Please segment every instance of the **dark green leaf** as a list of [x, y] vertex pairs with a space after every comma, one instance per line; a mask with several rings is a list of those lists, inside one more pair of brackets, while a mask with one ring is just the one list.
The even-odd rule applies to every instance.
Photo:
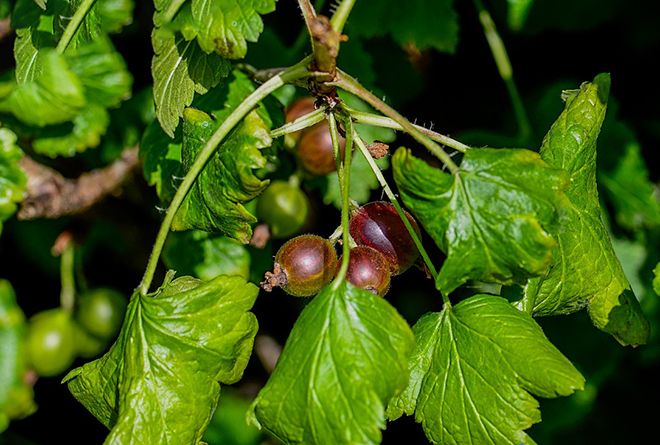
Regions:
[[32, 125], [42, 126], [61, 123], [72, 120], [85, 105], [84, 89], [80, 80], [70, 68], [63, 56], [51, 49], [43, 49], [35, 57], [32, 69], [27, 70], [23, 81], [18, 84], [10, 95], [0, 102], [0, 111], [10, 112], [23, 122]]
[[560, 170], [548, 166], [536, 153], [521, 149], [473, 149], [466, 152], [460, 166], [459, 174], [455, 177], [429, 165], [411, 155], [408, 149], [399, 149], [393, 157], [394, 176], [404, 202], [447, 256], [439, 275], [437, 285], [442, 292], [449, 293], [470, 279], [509, 284], [544, 273], [551, 262], [554, 241], [547, 231], [556, 221], [556, 207], [562, 199], [562, 191], [566, 185], [566, 179]]
[[158, 196], [163, 203], [168, 204], [172, 199], [184, 174], [183, 167], [181, 163], [181, 152], [182, 138], [179, 130], [173, 140], [166, 134], [157, 122], [152, 122], [146, 129], [140, 145], [140, 156], [143, 162], [143, 173], [148, 184], [155, 187]]
[[332, 284], [321, 291], [303, 311], [291, 332], [275, 370], [253, 404], [254, 415], [252, 419], [287, 444], [376, 444], [381, 442], [381, 429], [385, 428], [385, 404], [405, 387], [407, 376], [406, 361], [414, 343], [411, 331], [406, 322], [385, 299], [346, 283], [342, 283], [334, 290]]
[[[24, 342], [26, 326], [25, 317], [17, 303], [13, 289], [8, 281], [0, 279], [0, 435], [7, 427], [10, 419], [17, 418], [30, 414], [36, 409], [33, 400], [32, 387], [25, 382], [24, 375], [27, 370], [25, 360]], [[0, 129], [0, 162], [2, 150], [2, 129]], [[0, 165], [0, 178], [2, 178], [1, 163]]]
[[230, 384], [239, 380], [248, 361], [257, 329], [257, 320], [250, 311], [258, 292], [256, 287], [240, 278], [222, 276], [206, 283], [189, 277], [182, 277], [172, 281], [172, 274], [168, 274], [166, 281], [158, 291], [146, 296], [134, 294], [129, 305], [120, 336], [109, 352], [101, 358], [72, 371], [64, 380], [75, 397], [111, 431], [105, 444], [197, 444], [210, 419], [219, 397], [219, 383]]
[[67, 52], [66, 57], [69, 67], [79, 78], [85, 90], [85, 95], [89, 103], [95, 103], [107, 107], [115, 107], [122, 101], [128, 99], [131, 93], [132, 78], [121, 55], [115, 49], [107, 36], [99, 36], [93, 42], [87, 43]]
[[64, 156], [73, 156], [87, 149], [98, 146], [109, 124], [109, 114], [102, 106], [91, 104], [81, 110], [79, 114], [73, 118], [73, 122], [44, 127], [36, 131], [32, 146], [35, 152], [51, 157]]
[[477, 295], [439, 313], [430, 313], [421, 318], [413, 328], [417, 342], [410, 361], [411, 378], [407, 389], [390, 403], [387, 415], [392, 419], [415, 413], [415, 419], [421, 423], [428, 438], [435, 444], [476, 445], [491, 443], [516, 445], [534, 443], [524, 430], [541, 420], [538, 401], [531, 394], [548, 398], [568, 395], [584, 387], [584, 379], [567, 358], [550, 343], [532, 317], [514, 308], [503, 298], [485, 295]]
[[566, 192], [568, 198], [560, 214], [560, 223], [555, 233], [558, 244], [555, 250], [553, 264], [546, 276], [530, 280], [526, 287], [523, 305], [532, 306], [534, 315], [550, 315], [574, 312], [588, 304], [590, 317], [597, 327], [611, 334], [621, 343], [636, 345], [647, 341], [649, 326], [642, 313], [637, 300], [614, 253], [608, 232], [602, 220], [596, 182], [596, 140], [605, 114], [610, 82], [609, 75], [601, 74], [596, 77], [592, 83], [584, 83], [578, 92], [569, 97], [565, 108], [544, 139], [541, 149], [541, 157], [552, 166], [566, 170], [571, 178], [570, 185]]
[[19, 166], [19, 162], [23, 155], [22, 151], [16, 144], [16, 135], [8, 129], [0, 127], [0, 235], [2, 231], [3, 222], [11, 216], [16, 211], [18, 203], [22, 201], [26, 190], [27, 179], [24, 172]]
[[458, 17], [453, 7], [453, 0], [410, 0], [406, 1], [392, 0], [369, 1], [357, 1], [348, 24], [348, 33], [352, 38], [364, 37], [368, 38], [390, 34], [399, 45], [413, 44], [420, 50], [431, 48], [441, 51], [454, 52], [458, 41]]
[[[184, 230], [195, 229], [221, 233], [245, 244], [250, 240], [252, 232], [250, 225], [256, 222], [256, 218], [242, 205], [253, 199], [263, 191], [269, 182], [255, 176], [254, 169], [265, 167], [266, 161], [259, 150], [271, 145], [270, 130], [257, 111], [251, 111], [220, 146], [211, 160], [200, 175], [178, 211], [172, 224], [172, 230]], [[205, 112], [189, 108], [184, 111], [182, 159], [186, 172], [208, 139], [215, 131], [217, 124]]]
[[660, 262], [659, 262], [654, 269], [653, 288], [655, 292], [659, 297], [660, 295]]
[[656, 227], [660, 225], [660, 193], [649, 179], [649, 173], [641, 153], [640, 146], [636, 143], [630, 143], [625, 147], [623, 155], [612, 172], [603, 172], [600, 178], [603, 185], [615, 208], [616, 221], [623, 227], [633, 230]]
[[180, 35], [164, 29], [154, 29], [152, 36], [152, 42], [155, 54], [152, 63], [152, 74], [154, 82], [154, 98], [156, 106], [156, 115], [164, 130], [170, 137], [174, 137], [174, 133], [184, 108], [191, 104], [195, 93], [204, 94], [228, 75], [230, 66], [227, 60], [216, 54], [205, 54], [195, 41], [187, 41]]
[[236, 275], [248, 280], [250, 273], [250, 254], [246, 248], [232, 239], [223, 236], [219, 236], [200, 231], [187, 231], [169, 234], [163, 253], [163, 260], [168, 268], [176, 270], [179, 274], [191, 275], [204, 280], [209, 280], [220, 275]]

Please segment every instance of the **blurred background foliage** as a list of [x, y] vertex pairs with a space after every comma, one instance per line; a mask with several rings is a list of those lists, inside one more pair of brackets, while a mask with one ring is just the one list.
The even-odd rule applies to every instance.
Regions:
[[[657, 23], [657, 2], [649, 0], [495, 0], [486, 2], [508, 51], [518, 88], [532, 127], [531, 137], [521, 140], [509, 95], [496, 67], [472, 0], [359, 1], [345, 31], [351, 38], [342, 48], [339, 65], [413, 120], [476, 146], [522, 146], [535, 149], [562, 108], [561, 90], [575, 88], [601, 71], [612, 73], [612, 97], [598, 148], [599, 183], [604, 214], [610, 226], [616, 252], [652, 326], [651, 344], [635, 349], [622, 349], [615, 341], [592, 327], [585, 313], [539, 320], [550, 340], [582, 370], [588, 382], [585, 390], [565, 399], [542, 400], [543, 421], [530, 431], [538, 444], [643, 443], [656, 432], [652, 395], [660, 392], [660, 333], [660, 304], [652, 286], [654, 266], [660, 261], [660, 106], [660, 88], [650, 64], [660, 56], [660, 28]], [[112, 197], [81, 216], [50, 221], [6, 221], [0, 241], [0, 275], [11, 282], [26, 317], [57, 305], [59, 290], [59, 260], [50, 255], [50, 248], [63, 229], [73, 232], [80, 244], [78, 263], [90, 287], [114, 287], [129, 295], [141, 276], [162, 213], [154, 191], [137, 175], [120, 196]], [[46, 161], [70, 177], [115, 159], [124, 147], [136, 144], [153, 115], [149, 90], [151, 53], [151, 2], [135, 2], [134, 22], [112, 38], [134, 77], [133, 98], [111, 112], [110, 129], [98, 147], [71, 158]], [[88, 444], [101, 442], [105, 429], [73, 398], [57, 378], [42, 378], [35, 384], [36, 414], [14, 422], [0, 438], [0, 444], [57, 444], [70, 442], [72, 422]], [[190, 233], [171, 236], [163, 258], [168, 266], [204, 278], [228, 271], [260, 280], [280, 242], [271, 242], [263, 249], [246, 248], [206, 235]], [[206, 437], [209, 444], [255, 445], [272, 440], [244, 425], [243, 417], [248, 405], [269, 374], [254, 356], [241, 383], [225, 391]], [[265, 17], [266, 28], [258, 44], [250, 44], [247, 62], [259, 69], [290, 64], [306, 53], [308, 43], [295, 2], [280, 0], [276, 12]], [[388, 298], [412, 324], [424, 312], [441, 306], [423, 272], [415, 270], [394, 281]], [[304, 303], [278, 292], [260, 296], [255, 309], [263, 333], [282, 345]], [[313, 200], [317, 218], [313, 232], [328, 236], [340, 218], [334, 206], [323, 203], [322, 190], [309, 183], [306, 191]], [[383, 443], [427, 443], [420, 428], [409, 417], [389, 425]], [[0, 40], [0, 73], [12, 67], [12, 35]], [[0, 1], [0, 18], [8, 13], [12, 2]], [[326, 13], [330, 2], [317, 1]], [[393, 145], [410, 143], [401, 136]], [[373, 192], [370, 199], [380, 199], [380, 193]]]

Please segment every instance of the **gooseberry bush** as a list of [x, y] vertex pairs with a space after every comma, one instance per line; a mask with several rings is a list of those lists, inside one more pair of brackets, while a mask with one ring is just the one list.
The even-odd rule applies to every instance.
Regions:
[[[196, 444], [213, 438], [205, 433], [227, 386], [240, 381], [252, 355], [260, 322], [252, 311], [256, 299], [293, 299], [303, 306], [270, 375], [251, 402], [244, 421], [286, 444], [374, 444], [382, 442], [382, 430], [402, 416], [412, 416], [432, 444], [533, 444], [526, 430], [541, 420], [538, 398], [564, 397], [585, 389], [584, 376], [545, 335], [537, 320], [586, 310], [594, 326], [625, 346], [640, 346], [649, 339], [649, 324], [616, 255], [602, 210], [596, 180], [597, 141], [607, 108], [611, 77], [605, 72], [561, 93], [564, 107], [537, 148], [533, 144], [502, 43], [484, 4], [475, 2], [498, 67], [511, 92], [522, 131], [511, 149], [468, 144], [410, 121], [348, 71], [342, 70], [340, 53], [349, 41], [387, 34], [414, 54], [421, 49], [454, 50], [457, 30], [451, 0], [398, 2], [394, 1], [341, 0], [317, 9], [307, 0], [298, 1], [305, 31], [297, 44], [301, 59], [285, 67], [257, 66], [245, 60], [248, 51], [281, 51], [263, 31], [262, 15], [276, 13], [276, 0], [153, 0], [151, 87], [134, 93], [131, 71], [112, 41], [132, 22], [132, 0], [18, 0], [0, 2], [0, 12], [15, 33], [13, 68], [0, 76], [0, 220], [62, 217], [83, 213], [120, 185], [129, 170], [140, 161], [144, 178], [158, 196], [161, 222], [141, 279], [129, 299], [112, 289], [87, 287], [76, 253], [84, 251], [85, 237], [64, 229], [52, 249], [60, 262], [60, 304], [26, 319], [10, 282], [0, 280], [0, 431], [38, 409], [32, 399], [34, 379], [60, 376], [73, 397], [108, 429], [106, 444]], [[436, 309], [410, 321], [391, 302], [391, 288], [408, 274], [417, 274], [415, 280], [433, 283]], [[72, 182], [55, 171], [61, 157], [84, 159], [96, 168]], [[622, 213], [623, 224], [659, 217], [660, 207], [649, 192], [646, 204]], [[509, 21], [520, 28], [533, 1], [510, 1]], [[322, 204], [337, 210], [322, 214], [336, 230], [319, 233], [318, 209]], [[266, 265], [254, 274], [255, 257]], [[604, 180], [621, 182], [614, 174]]]

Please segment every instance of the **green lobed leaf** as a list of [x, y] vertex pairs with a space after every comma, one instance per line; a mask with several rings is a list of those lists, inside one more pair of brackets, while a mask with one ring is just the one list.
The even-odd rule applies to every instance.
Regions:
[[[25, 361], [24, 342], [26, 327], [26, 323], [24, 315], [17, 303], [13, 289], [10, 283], [4, 279], [0, 279], [0, 435], [7, 427], [10, 419], [22, 417], [29, 414], [35, 410], [32, 387], [25, 383], [24, 375], [27, 370]], [[0, 145], [2, 138], [0, 128]]]
[[201, 231], [188, 231], [184, 232], [176, 232], [169, 235], [163, 251], [163, 261], [168, 268], [173, 269], [182, 274], [194, 276], [203, 280], [209, 280], [219, 275], [237, 275], [247, 280], [250, 275], [250, 255], [246, 247], [227, 237], [214, 235]]
[[35, 131], [32, 147], [35, 152], [49, 157], [66, 156], [70, 157], [89, 148], [98, 146], [109, 125], [109, 115], [105, 108], [91, 103], [85, 107], [74, 117], [72, 122], [44, 127]]
[[25, 174], [18, 163], [24, 154], [16, 144], [17, 139], [15, 134], [8, 129], [0, 127], [0, 235], [2, 231], [3, 222], [15, 213], [18, 203], [22, 202], [26, 189], [27, 179]]
[[524, 25], [531, 9], [534, 3], [534, 0], [507, 0], [508, 6], [508, 24], [511, 29], [516, 30], [520, 30]]
[[[172, 224], [172, 230], [183, 230], [196, 229], [211, 232], [218, 232], [243, 243], [249, 242], [252, 232], [250, 225], [256, 222], [256, 218], [242, 205], [258, 196], [270, 183], [255, 176], [254, 170], [265, 166], [266, 160], [258, 150], [271, 145], [269, 128], [256, 111], [251, 111], [220, 146], [198, 178], [176, 214]], [[214, 132], [218, 125], [210, 116], [199, 110], [187, 108], [184, 112], [182, 159], [186, 172], [208, 139]]]
[[342, 281], [336, 289], [330, 284], [306, 306], [292, 330], [275, 370], [253, 404], [252, 422], [259, 424], [286, 444], [376, 444], [381, 442], [381, 429], [385, 429], [385, 406], [390, 399], [405, 387], [407, 378], [406, 362], [414, 343], [413, 336], [406, 322], [386, 300]]
[[390, 34], [399, 45], [413, 44], [420, 50], [431, 48], [440, 51], [454, 53], [458, 42], [458, 16], [453, 7], [454, 0], [381, 0], [377, 1], [357, 1], [347, 26], [348, 34], [353, 38], [365, 37], [370, 38]]
[[176, 34], [163, 28], [152, 31], [152, 42], [154, 50], [154, 57], [152, 61], [152, 73], [154, 84], [154, 98], [156, 106], [156, 115], [162, 127], [170, 137], [174, 137], [174, 133], [184, 109], [192, 103], [195, 93], [204, 94], [228, 75], [230, 66], [227, 60], [216, 54], [205, 54], [194, 41], [186, 41], [181, 34]]
[[202, 49], [207, 53], [215, 52], [230, 59], [239, 59], [245, 57], [247, 50], [247, 42], [256, 42], [263, 29], [263, 23], [260, 14], [265, 14], [275, 10], [275, 0], [191, 0], [191, 17], [195, 24], [197, 41]]
[[220, 383], [231, 384], [240, 379], [249, 358], [257, 328], [257, 320], [250, 311], [259, 290], [239, 277], [220, 276], [208, 282], [202, 282], [191, 277], [182, 277], [172, 281], [173, 273], [169, 273], [164, 285], [155, 293], [145, 296], [134, 294], [128, 307], [121, 333], [109, 352], [102, 357], [70, 372], [64, 379], [73, 395], [100, 421], [111, 430], [105, 444], [197, 444], [210, 420], [219, 398]]
[[131, 94], [132, 78], [122, 57], [116, 50], [107, 36], [103, 35], [98, 37], [93, 41], [66, 52], [66, 57], [69, 67], [79, 78], [85, 90], [85, 95], [89, 103], [93, 103], [108, 107], [116, 107], [123, 101], [129, 98]]
[[649, 179], [649, 173], [641, 153], [641, 147], [636, 143], [630, 143], [625, 147], [623, 155], [612, 172], [603, 172], [599, 178], [614, 206], [615, 210], [616, 220], [621, 226], [631, 230], [637, 230], [660, 226], [660, 193]]
[[655, 293], [659, 296], [660, 296], [660, 261], [656, 266], [653, 271], [654, 275], [653, 282], [653, 288]]
[[511, 284], [545, 272], [552, 259], [552, 252], [555, 242], [547, 231], [556, 222], [556, 207], [560, 202], [567, 178], [562, 172], [546, 164], [537, 153], [522, 149], [468, 149], [461, 163], [459, 173], [455, 177], [416, 158], [406, 149], [398, 149], [392, 160], [394, 176], [404, 202], [441, 249], [448, 255], [438, 275], [437, 286], [443, 293], [449, 293], [470, 279], [507, 284]]
[[33, 67], [25, 75], [24, 82], [19, 82], [10, 95], [0, 101], [0, 112], [10, 112], [24, 123], [38, 126], [42, 126], [61, 123], [73, 119], [85, 105], [84, 89], [80, 80], [70, 68], [64, 57], [51, 49], [45, 49], [38, 52], [33, 63]]
[[491, 443], [516, 445], [534, 443], [524, 430], [541, 420], [538, 402], [532, 395], [548, 398], [568, 395], [584, 387], [584, 378], [561, 352], [554, 347], [531, 316], [514, 308], [503, 298], [487, 295], [476, 295], [438, 313], [428, 313], [417, 322], [413, 329], [416, 339], [416, 346], [410, 360], [411, 379], [406, 390], [391, 401], [388, 410], [388, 417], [393, 420], [404, 414], [415, 414], [416, 421], [421, 423], [428, 438], [433, 444], [476, 445]]
[[545, 136], [541, 149], [541, 157], [552, 166], [567, 171], [571, 180], [566, 193], [567, 199], [561, 210], [559, 225], [554, 233], [558, 242], [552, 266], [544, 277], [531, 279], [526, 286], [524, 299], [522, 304], [532, 308], [535, 315], [550, 315], [571, 313], [588, 305], [589, 314], [596, 327], [609, 333], [624, 345], [636, 345], [646, 342], [649, 334], [649, 326], [641, 311], [639, 304], [624, 274], [622, 267], [613, 250], [608, 232], [602, 220], [596, 181], [596, 140], [606, 111], [610, 82], [609, 74], [600, 74], [590, 83], [585, 83], [568, 98], [565, 109]]

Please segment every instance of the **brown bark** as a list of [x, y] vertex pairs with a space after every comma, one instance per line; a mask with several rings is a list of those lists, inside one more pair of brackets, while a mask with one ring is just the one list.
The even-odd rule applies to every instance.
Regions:
[[134, 169], [139, 165], [138, 147], [124, 150], [121, 157], [107, 166], [83, 174], [79, 177], [74, 179], [65, 178], [57, 171], [39, 163], [26, 155], [21, 161], [21, 166], [28, 176], [27, 195], [22, 204], [17, 216], [19, 220], [27, 220], [41, 218], [55, 219], [63, 216], [82, 213], [120, 187], [123, 182], [129, 177]]

